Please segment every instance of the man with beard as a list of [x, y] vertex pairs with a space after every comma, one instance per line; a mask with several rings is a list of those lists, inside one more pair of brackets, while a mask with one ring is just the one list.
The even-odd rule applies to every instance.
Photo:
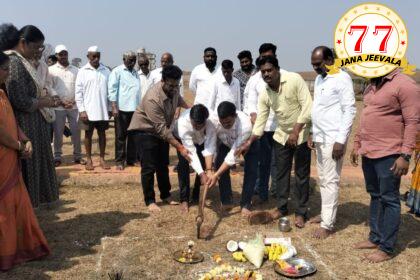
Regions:
[[133, 166], [137, 160], [136, 155], [136, 147], [131, 135], [128, 134], [127, 130], [132, 118], [133, 114], [141, 99], [140, 80], [137, 72], [134, 68], [136, 61], [136, 55], [134, 51], [129, 51], [123, 54], [123, 64], [113, 69], [109, 77], [108, 88], [108, 98], [112, 106], [112, 112], [115, 122], [115, 159], [117, 170], [123, 170], [126, 164], [130, 166]]
[[210, 96], [213, 94], [216, 75], [220, 74], [220, 69], [216, 67], [217, 61], [217, 54], [215, 48], [209, 47], [204, 50], [204, 54], [203, 58], [205, 63], [199, 65], [195, 67], [191, 73], [189, 87], [193, 94], [195, 94], [195, 99], [194, 104], [202, 104], [208, 108], [210, 108]]
[[288, 214], [288, 203], [290, 188], [290, 180], [293, 158], [295, 162], [295, 177], [296, 181], [295, 196], [297, 207], [295, 211], [295, 226], [299, 228], [304, 227], [308, 209], [307, 204], [309, 196], [309, 188], [311, 152], [306, 143], [309, 135], [310, 127], [312, 100], [309, 90], [304, 80], [299, 74], [290, 72], [280, 72], [277, 58], [270, 56], [260, 59], [260, 71], [264, 80], [267, 84], [265, 90], [261, 91], [258, 100], [258, 113], [251, 137], [237, 150], [236, 154], [246, 153], [254, 142], [264, 134], [264, 130], [271, 108], [274, 112], [278, 124], [274, 136], [274, 145], [276, 177], [277, 208], [269, 213], [261, 212], [265, 215], [251, 215], [249, 220], [251, 224], [276, 220]]
[[[276, 119], [272, 110], [270, 110], [270, 114], [262, 137], [258, 141], [259, 157], [256, 168], [258, 171], [258, 177], [255, 188], [259, 196], [261, 203], [268, 201], [268, 196], [270, 173], [273, 178], [275, 177], [275, 169], [272, 165], [273, 147], [274, 140], [273, 139], [274, 132], [276, 128]], [[261, 92], [265, 90], [266, 84], [263, 79], [261, 73], [259, 70], [252, 76], [250, 78], [246, 86], [244, 93], [244, 112], [250, 116], [252, 124], [254, 124], [257, 117], [258, 109], [258, 98]], [[276, 57], [276, 53], [277, 47], [271, 43], [265, 43], [260, 46], [259, 51], [260, 57], [256, 60], [259, 60], [265, 57], [272, 56]], [[272, 191], [276, 189], [275, 185], [276, 181], [273, 179], [271, 187]], [[280, 71], [285, 72], [282, 68]]]
[[333, 51], [327, 47], [323, 46], [319, 46], [313, 50], [311, 58], [311, 63], [315, 71], [318, 75], [315, 80], [314, 87], [314, 101], [312, 109], [312, 128], [313, 136], [309, 136], [308, 143], [310, 148], [316, 150], [318, 174], [320, 181], [321, 205], [321, 215], [311, 220], [313, 222], [320, 223], [320, 227], [314, 232], [313, 237], [319, 239], [324, 239], [330, 235], [333, 231], [336, 218], [338, 203], [339, 184], [346, 144], [351, 131], [352, 123], [356, 113], [355, 100], [352, 79], [347, 73], [341, 70], [336, 74], [328, 74], [326, 65], [334, 65], [334, 60]]
[[256, 72], [256, 68], [254, 64], [253, 66], [253, 61], [252, 57], [251, 52], [247, 50], [244, 50], [239, 53], [237, 57], [239, 60], [241, 69], [238, 70], [233, 73], [233, 76], [239, 80], [240, 84], [240, 85], [241, 107], [237, 109], [243, 111], [244, 107], [244, 91], [247, 83], [251, 76]]
[[177, 204], [170, 197], [170, 191], [171, 187], [169, 177], [168, 167], [169, 163], [169, 144], [176, 148], [180, 155], [190, 162], [189, 151], [175, 138], [171, 129], [176, 109], [180, 107], [187, 109], [190, 108], [179, 94], [179, 84], [182, 74], [181, 69], [174, 65], [162, 68], [162, 80], [150, 88], [137, 108], [134, 114], [128, 130], [133, 133], [137, 147], [141, 149], [141, 181], [145, 203], [150, 212], [160, 212], [161, 210], [156, 203], [154, 188], [154, 175], [156, 175], [160, 192], [160, 197], [163, 202], [169, 204]]
[[[162, 80], [162, 69], [167, 66], [170, 66], [174, 64], [174, 60], [172, 54], [168, 52], [165, 53], [161, 55], [161, 67], [157, 68], [152, 71], [151, 71], [149, 79], [149, 87], [154, 86], [152, 85], [156, 84]], [[182, 97], [184, 97], [183, 76], [181, 76], [180, 82], [179, 93]], [[180, 114], [180, 108], [177, 108], [175, 115], [175, 119], [179, 119], [178, 118]]]
[[[150, 86], [151, 86], [161, 81], [162, 77], [162, 70], [164, 67], [173, 65], [174, 63], [173, 55], [171, 53], [167, 52], [163, 54], [162, 54], [160, 62], [161, 62], [161, 67], [157, 68], [152, 71], [151, 71], [149, 80], [150, 82]], [[182, 97], [184, 96], [183, 83], [183, 76], [181, 76], [179, 93]]]

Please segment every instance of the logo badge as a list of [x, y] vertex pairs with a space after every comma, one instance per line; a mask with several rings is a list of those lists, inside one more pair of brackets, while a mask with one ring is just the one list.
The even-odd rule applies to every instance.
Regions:
[[368, 78], [372, 78], [386, 75], [397, 68], [402, 68], [405, 74], [414, 74], [415, 65], [409, 65], [405, 56], [408, 43], [408, 36], [407, 29], [401, 17], [394, 11], [385, 5], [373, 3], [365, 3], [354, 7], [347, 11], [340, 19], [336, 27], [334, 39], [334, 46], [337, 57], [335, 64], [329, 67], [329, 74], [337, 73], [339, 68], [345, 67], [356, 75]]

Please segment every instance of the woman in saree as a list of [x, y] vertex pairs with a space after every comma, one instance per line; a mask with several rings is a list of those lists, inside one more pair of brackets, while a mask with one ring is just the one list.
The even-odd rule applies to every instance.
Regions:
[[50, 203], [57, 201], [59, 196], [58, 191], [58, 187], [50, 142], [50, 123], [54, 120], [50, 108], [58, 106], [60, 103], [59, 99], [44, 94], [35, 69], [30, 62], [33, 59], [41, 53], [43, 49], [44, 37], [42, 33], [37, 27], [29, 25], [17, 31], [16, 27], [10, 24], [4, 24], [0, 26], [0, 51], [4, 51], [9, 55], [10, 61], [10, 71], [9, 76], [5, 83], [9, 100], [12, 106], [18, 125], [27, 136], [31, 139], [33, 147], [33, 154], [31, 159], [22, 160], [22, 174], [34, 208], [42, 204], [52, 205]]
[[50, 252], [47, 242], [39, 226], [30, 201], [20, 169], [20, 161], [19, 157], [28, 158], [32, 155], [32, 144], [23, 132], [18, 128], [11, 105], [4, 90], [4, 83], [8, 75], [10, 60], [8, 56], [0, 51], [0, 164], [1, 168], [0, 177], [0, 271], [5, 271], [20, 263], [31, 260], [37, 259], [48, 255]]

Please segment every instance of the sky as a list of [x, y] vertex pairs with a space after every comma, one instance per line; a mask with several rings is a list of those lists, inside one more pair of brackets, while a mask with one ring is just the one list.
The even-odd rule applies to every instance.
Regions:
[[[122, 55], [124, 51], [138, 49], [143, 47], [159, 56], [165, 52], [170, 52], [174, 55], [175, 63], [186, 71], [201, 63], [204, 48], [211, 46], [217, 49], [219, 63], [224, 59], [230, 59], [235, 63], [235, 67], [239, 68], [236, 56], [239, 51], [248, 49], [257, 57], [259, 44], [270, 41], [278, 46], [277, 54], [281, 67], [290, 71], [311, 71], [310, 54], [313, 48], [319, 45], [332, 46], [333, 42], [335, 26], [342, 15], [353, 6], [368, 1], [318, 1], [300, 0], [291, 1], [269, 0], [262, 1], [254, 0], [177, 0], [169, 1], [157, 0], [150, 1], [137, 0], [73, 0], [69, 1], [51, 0], [24, 1], [20, 0], [1, 0], [0, 23], [11, 22], [19, 28], [27, 24], [39, 26], [46, 38], [46, 42], [52, 45], [65, 44], [69, 50], [70, 57], [80, 57], [86, 63], [86, 53], [89, 46], [98, 45], [101, 50], [102, 62], [112, 67], [122, 63]], [[404, 19], [408, 32], [408, 48], [406, 56], [411, 64], [420, 65], [420, 0], [415, 0], [379, 1], [393, 9]]]

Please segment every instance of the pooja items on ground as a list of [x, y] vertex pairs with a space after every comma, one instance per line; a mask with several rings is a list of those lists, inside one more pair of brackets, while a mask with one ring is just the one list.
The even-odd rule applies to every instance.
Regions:
[[256, 236], [254, 239], [250, 240], [246, 243], [245, 247], [243, 250], [243, 252], [247, 260], [252, 263], [255, 267], [260, 268], [262, 264], [264, 257], [264, 252], [265, 248], [263, 238], [261, 234], [256, 234]]
[[227, 242], [227, 249], [229, 252], [233, 252], [237, 251], [239, 247], [238, 242], [234, 241], [235, 240], [231, 240]]
[[232, 266], [227, 264], [223, 264], [212, 269], [200, 277], [199, 280], [214, 280], [218, 279], [231, 280], [241, 279], [246, 280], [262, 280], [263, 278], [261, 274], [257, 271], [247, 270], [243, 268]]
[[246, 257], [245, 257], [243, 252], [234, 252], [232, 255], [233, 259], [236, 261], [241, 262], [245, 262], [247, 261]]
[[204, 256], [201, 253], [194, 250], [194, 245], [195, 245], [193, 241], [189, 241], [188, 244], [188, 248], [183, 250], [179, 250], [175, 252], [174, 251], [173, 258], [180, 263], [191, 264], [200, 262], [204, 260]]
[[[293, 257], [297, 254], [297, 250], [291, 243], [291, 239], [287, 237], [288, 238], [280, 237], [269, 237], [263, 239], [265, 244], [264, 251], [264, 257], [270, 261], [284, 260]], [[238, 242], [233, 240], [227, 242], [226, 248], [229, 252], [233, 252], [232, 257], [235, 261], [244, 262], [248, 259], [243, 252], [235, 252], [239, 250], [244, 250], [248, 243], [242, 241]]]
[[276, 272], [282, 275], [290, 278], [294, 278], [303, 277], [312, 274], [316, 272], [316, 267], [310, 262], [303, 259], [295, 258], [291, 258], [287, 260], [279, 260], [274, 264], [274, 268]]
[[[209, 271], [203, 274], [198, 280], [221, 280], [219, 279], [228, 280], [262, 280], [263, 278], [259, 272], [251, 270], [248, 270], [244, 268], [233, 266], [227, 263], [223, 262], [221, 257], [218, 253], [213, 256], [213, 260], [219, 265]], [[237, 253], [243, 253], [241, 252], [234, 252]]]
[[289, 219], [287, 217], [283, 217], [279, 219], [279, 230], [282, 232], [289, 232], [291, 229], [291, 227]]

